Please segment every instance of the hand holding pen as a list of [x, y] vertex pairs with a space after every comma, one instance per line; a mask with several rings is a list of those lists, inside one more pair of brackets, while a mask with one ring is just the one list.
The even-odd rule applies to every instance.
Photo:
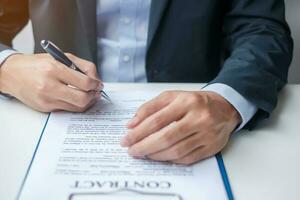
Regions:
[[94, 63], [66, 53], [68, 59], [80, 67], [80, 70], [86, 74], [79, 73], [63, 64], [59, 61], [55, 59], [47, 53], [29, 54], [24, 54], [17, 52], [5, 60], [0, 68], [0, 91], [5, 94], [15, 97], [28, 106], [38, 111], [44, 112], [61, 111], [59, 110], [74, 112], [83, 112], [96, 103], [101, 97], [100, 91], [103, 90], [103, 85], [97, 74], [97, 69]]
[[[79, 67], [66, 56], [58, 47], [51, 42], [46, 40], [42, 40], [41, 43], [41, 45], [45, 51], [51, 55], [54, 58], [61, 63], [70, 68], [83, 74], [84, 74], [88, 73], [83, 71]], [[111, 101], [108, 95], [102, 90], [100, 92], [103, 98], [110, 102], [112, 102]]]

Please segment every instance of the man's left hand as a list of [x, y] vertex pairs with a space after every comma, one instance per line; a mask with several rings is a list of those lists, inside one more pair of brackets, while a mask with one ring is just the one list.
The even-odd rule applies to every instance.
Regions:
[[179, 164], [189, 165], [218, 153], [228, 142], [230, 135], [241, 121], [240, 115], [230, 103], [221, 96], [213, 92], [199, 91], [195, 92], [177, 91], [168, 91], [162, 93], [157, 97], [141, 106], [138, 110], [135, 116], [127, 125], [129, 130], [126, 136], [122, 139], [121, 144], [124, 147], [129, 147], [128, 151], [131, 156], [139, 158], [146, 157], [153, 160], [162, 161], [168, 161]]

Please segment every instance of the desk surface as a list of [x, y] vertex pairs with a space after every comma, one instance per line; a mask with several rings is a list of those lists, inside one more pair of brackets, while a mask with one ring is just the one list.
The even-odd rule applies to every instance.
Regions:
[[[299, 105], [300, 97], [300, 85], [289, 85], [281, 92], [279, 104], [271, 119], [260, 124], [254, 132], [243, 131], [233, 136], [223, 153], [225, 164], [235, 197], [243, 200], [264, 199], [280, 200], [283, 199], [295, 200], [300, 199], [300, 160], [299, 156], [300, 150], [300, 109]], [[0, 156], [1, 160], [0, 167], [0, 199], [9, 200], [15, 198], [31, 158], [47, 115], [33, 110], [15, 100], [4, 100], [0, 99]], [[171, 89], [198, 90], [201, 85], [197, 84], [106, 84], [106, 90], [126, 90], [137, 89], [164, 90]]]

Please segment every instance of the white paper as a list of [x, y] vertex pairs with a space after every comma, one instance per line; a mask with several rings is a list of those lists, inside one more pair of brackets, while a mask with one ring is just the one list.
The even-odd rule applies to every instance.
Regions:
[[[31, 167], [20, 192], [20, 199], [28, 200], [37, 199], [49, 200], [72, 199], [80, 200], [101, 199], [128, 199], [132, 200], [139, 199], [157, 199], [166, 200], [183, 199], [194, 200], [211, 199], [215, 200], [222, 199], [228, 199], [218, 166], [216, 158], [207, 159], [191, 166], [183, 166], [160, 162], [134, 159], [127, 155], [127, 148], [122, 148], [119, 143], [121, 138], [126, 132], [125, 124], [130, 120], [139, 106], [157, 94], [153, 92], [134, 91], [136, 92], [110, 92], [109, 94], [114, 104], [101, 100], [92, 108], [84, 113], [74, 113], [62, 112], [52, 113], [43, 134]], [[148, 193], [138, 193], [124, 190], [126, 188]], [[112, 193], [122, 188], [122, 192]], [[159, 198], [160, 193], [166, 194]]]

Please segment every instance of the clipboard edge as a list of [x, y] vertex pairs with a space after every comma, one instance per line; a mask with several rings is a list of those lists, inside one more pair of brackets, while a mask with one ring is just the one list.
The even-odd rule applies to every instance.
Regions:
[[219, 152], [219, 153], [215, 155], [218, 164], [219, 170], [220, 171], [224, 186], [225, 186], [225, 189], [229, 200], [234, 200], [234, 198], [232, 190], [228, 176], [226, 169], [221, 152]]
[[46, 121], [40, 134], [39, 139], [37, 143], [33, 154], [27, 169], [25, 175], [23, 179], [19, 190], [16, 198], [17, 200], [20, 199], [22, 191], [24, 187], [25, 183], [30, 171], [32, 165], [38, 149], [42, 138], [47, 125], [51, 114], [50, 112], [47, 117]]

